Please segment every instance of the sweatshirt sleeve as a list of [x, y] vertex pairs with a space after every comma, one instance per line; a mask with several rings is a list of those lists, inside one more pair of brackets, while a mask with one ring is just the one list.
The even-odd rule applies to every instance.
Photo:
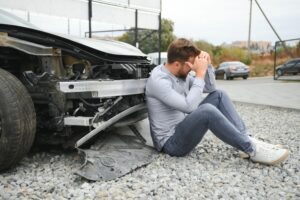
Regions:
[[[203, 91], [205, 93], [210, 93], [216, 90], [216, 85], [215, 76], [214, 67], [213, 69], [212, 65], [209, 65], [204, 79], [205, 85]], [[190, 85], [189, 83], [190, 87], [191, 87], [195, 78], [196, 77], [190, 76]]]
[[198, 78], [194, 78], [193, 82], [187, 95], [185, 96], [179, 93], [175, 90], [172, 87], [172, 82], [166, 77], [158, 77], [160, 78], [150, 80], [150, 81], [151, 82], [147, 83], [146, 94], [147, 95], [151, 96], [161, 101], [165, 104], [173, 108], [185, 113], [190, 113], [196, 109], [199, 105], [202, 100], [202, 95], [204, 87], [205, 84], [203, 79]]

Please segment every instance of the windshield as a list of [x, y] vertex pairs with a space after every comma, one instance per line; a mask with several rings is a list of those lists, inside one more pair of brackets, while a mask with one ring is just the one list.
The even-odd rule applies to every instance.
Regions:
[[228, 64], [233, 65], [245, 65], [241, 62], [237, 61], [233, 62], [229, 62]]

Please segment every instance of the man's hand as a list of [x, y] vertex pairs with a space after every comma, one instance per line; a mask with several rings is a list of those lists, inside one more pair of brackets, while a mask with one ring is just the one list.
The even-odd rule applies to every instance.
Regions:
[[196, 56], [195, 59], [194, 64], [190, 63], [191, 62], [186, 62], [190, 67], [196, 73], [196, 77], [203, 78], [204, 78], [207, 70], [208, 64], [212, 63], [209, 55], [207, 52], [201, 51], [200, 55]]
[[211, 64], [211, 60], [210, 56], [207, 52], [203, 51], [202, 50], [199, 56], [204, 58], [207, 59], [208, 64]]

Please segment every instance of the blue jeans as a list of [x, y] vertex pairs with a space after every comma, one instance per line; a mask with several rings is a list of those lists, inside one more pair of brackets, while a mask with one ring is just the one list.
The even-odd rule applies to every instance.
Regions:
[[174, 135], [170, 137], [164, 145], [163, 150], [166, 153], [172, 156], [184, 156], [194, 149], [201, 140], [209, 128], [217, 137], [226, 143], [238, 149], [247, 153], [251, 153], [255, 150], [250, 140], [244, 123], [238, 114], [232, 102], [226, 93], [220, 90], [216, 90], [208, 95], [202, 102], [196, 110], [186, 116], [185, 119], [176, 126]]

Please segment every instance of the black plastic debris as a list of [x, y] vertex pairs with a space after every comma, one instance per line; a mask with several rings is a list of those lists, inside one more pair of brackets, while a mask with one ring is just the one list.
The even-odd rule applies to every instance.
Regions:
[[89, 149], [79, 149], [80, 153], [83, 157], [84, 162], [81, 168], [75, 173], [89, 180], [98, 181], [102, 180], [106, 181], [115, 179], [133, 171], [134, 170], [140, 167], [148, 164], [152, 162], [158, 155], [157, 151], [153, 148], [146, 145], [136, 136], [129, 135], [109, 134], [103, 139], [99, 140]]

